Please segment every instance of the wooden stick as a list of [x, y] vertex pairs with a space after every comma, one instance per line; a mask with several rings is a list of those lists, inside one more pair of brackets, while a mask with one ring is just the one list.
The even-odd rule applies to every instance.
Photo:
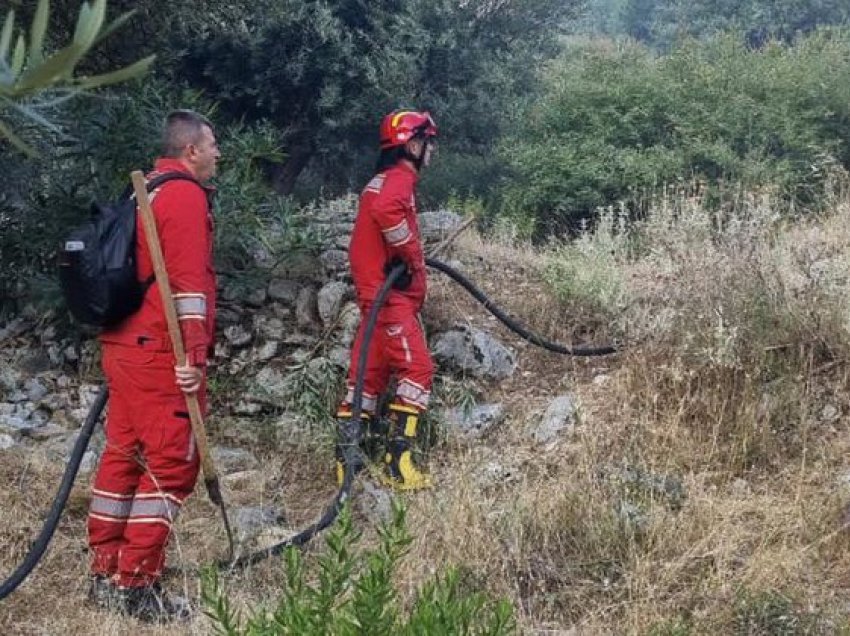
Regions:
[[458, 236], [474, 223], [476, 217], [470, 217], [454, 230], [452, 232], [449, 236], [438, 244], [430, 251], [429, 256], [430, 257], [434, 258], [447, 248]]
[[[147, 191], [147, 186], [144, 175], [141, 171], [132, 171], [131, 178], [138, 206], [142, 219], [147, 243], [151, 257], [154, 271], [160, 294], [177, 366], [185, 366], [187, 361], [184, 345], [172, 293], [154, 217]], [[205, 426], [196, 393], [184, 393], [189, 414], [192, 431], [199, 454], [205, 485], [211, 501], [220, 507], [222, 513], [230, 547], [230, 555], [231, 561], [235, 551], [229, 521], [223, 499], [216, 469], [209, 450]]]

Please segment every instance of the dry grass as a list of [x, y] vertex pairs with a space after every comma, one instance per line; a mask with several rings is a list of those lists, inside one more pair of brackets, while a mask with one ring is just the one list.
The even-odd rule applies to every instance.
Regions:
[[[407, 497], [414, 544], [399, 573], [398, 584], [406, 603], [420, 584], [451, 563], [460, 567], [468, 584], [513, 601], [523, 634], [722, 634], [849, 633], [850, 533], [846, 524], [850, 367], [847, 363], [850, 278], [850, 198], [838, 192], [830, 215], [788, 225], [772, 216], [769, 201], [752, 199], [739, 217], [708, 218], [697, 199], [661, 204], [633, 236], [622, 237], [615, 221], [583, 239], [579, 247], [540, 250], [465, 234], [454, 247], [472, 278], [503, 307], [551, 339], [602, 342], [615, 333], [629, 340], [625, 352], [602, 359], [565, 359], [521, 343], [494, 322], [458, 288], [434, 275], [426, 318], [434, 328], [462, 322], [491, 329], [519, 352], [519, 372], [499, 386], [475, 382], [476, 393], [507, 405], [507, 423], [476, 442], [450, 439], [430, 451], [429, 459], [438, 484], [433, 492]], [[137, 624], [96, 613], [85, 606], [85, 483], [81, 482], [48, 557], [22, 589], [0, 606], [0, 634], [209, 633], [204, 617], [183, 630], [142, 630]], [[333, 492], [328, 446], [304, 445], [254, 449], [266, 458], [258, 475], [227, 486], [230, 503], [281, 506], [294, 528], [314, 517]], [[4, 573], [19, 559], [59, 478], [58, 466], [27, 464], [26, 457], [5, 453], [2, 466], [3, 551], [0, 560]], [[171, 562], [186, 569], [169, 583], [197, 598], [195, 566], [224, 552], [224, 539], [215, 510], [200, 493], [190, 501], [180, 522]], [[549, 445], [535, 444], [529, 434], [553, 396], [572, 392], [580, 406], [579, 424], [572, 433]], [[246, 608], [274, 598], [280, 590], [280, 564], [273, 561], [224, 581], [237, 604]], [[481, 480], [482, 466], [499, 462], [509, 475], [500, 484]], [[656, 486], [666, 477], [681, 486], [682, 498]], [[576, 281], [558, 279], [583, 267], [597, 269]], [[656, 478], [644, 482], [623, 477], [636, 472]]]

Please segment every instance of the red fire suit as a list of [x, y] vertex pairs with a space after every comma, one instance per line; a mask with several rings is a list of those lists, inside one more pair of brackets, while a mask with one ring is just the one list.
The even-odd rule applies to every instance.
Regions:
[[378, 396], [384, 391], [391, 375], [395, 374], [398, 381], [395, 399], [422, 412], [428, 406], [433, 375], [433, 365], [417, 315], [424, 301], [427, 289], [425, 265], [418, 225], [415, 195], [417, 172], [405, 164], [401, 163], [373, 177], [362, 192], [357, 216], [349, 248], [350, 265], [362, 319], [353, 347], [348, 379], [348, 393], [340, 410], [345, 410], [352, 402], [357, 366], [366, 320], [372, 304], [386, 279], [385, 265], [394, 258], [399, 258], [407, 264], [413, 280], [406, 290], [392, 289], [381, 311], [370, 345], [364, 379], [363, 410], [370, 413], [375, 410]]
[[[164, 552], [174, 520], [182, 504], [194, 488], [199, 466], [184, 395], [175, 383], [174, 358], [159, 290], [155, 282], [148, 290], [141, 309], [114, 328], [101, 333], [103, 367], [110, 393], [106, 426], [106, 445], [94, 482], [88, 520], [88, 530], [93, 574], [114, 577], [119, 585], [130, 587], [148, 585], [160, 577], [164, 562]], [[203, 367], [213, 340], [216, 284], [212, 258], [213, 228], [208, 196], [210, 192], [187, 180], [169, 181], [151, 194], [152, 206], [189, 364]], [[140, 214], [137, 219], [138, 279], [148, 279], [153, 269]], [[168, 172], [189, 172], [177, 159], [158, 159], [151, 177]], [[205, 412], [205, 382], [199, 392], [200, 409]]]

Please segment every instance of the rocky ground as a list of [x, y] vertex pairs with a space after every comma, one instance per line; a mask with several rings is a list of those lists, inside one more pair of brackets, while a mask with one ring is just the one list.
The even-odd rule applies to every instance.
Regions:
[[[256, 256], [266, 275], [260, 285], [222, 283], [218, 325], [219, 335], [211, 371], [212, 412], [208, 423], [215, 461], [220, 472], [234, 530], [241, 551], [276, 543], [315, 518], [334, 493], [328, 411], [336, 400], [359, 318], [347, 274], [345, 248], [353, 219], [353, 200], [345, 200], [313, 222], [324, 229], [324, 249], [314, 256], [283, 264], [263, 253]], [[101, 383], [97, 340], [72, 328], [54, 315], [41, 315], [31, 308], [0, 328], [0, 461], [4, 478], [0, 506], [4, 513], [2, 572], [8, 572], [19, 561], [37, 530]], [[499, 327], [463, 291], [435, 274], [426, 320], [430, 343], [442, 373], [432, 441], [474, 446], [504, 424], [513, 409], [529, 407], [505, 402], [499, 386], [526, 388], [532, 371], [518, 371], [518, 353], [527, 348]], [[110, 633], [135, 632], [138, 626], [90, 611], [84, 604], [85, 564], [84, 516], [88, 498], [87, 488], [105, 441], [99, 427], [84, 457], [68, 508], [44, 563], [2, 607], [0, 629], [4, 633], [87, 633], [87, 627], [107, 620]], [[214, 509], [200, 492], [188, 503], [179, 523], [171, 558], [177, 567], [171, 583], [196, 597], [196, 585], [188, 571], [224, 553], [224, 535]], [[536, 419], [524, 436], [531, 444], [553, 444], [576, 420], [575, 396], [565, 390], [543, 403], [535, 401]], [[375, 525], [390, 514], [390, 493], [366, 478], [356, 485], [356, 511], [363, 523]], [[422, 215], [422, 229], [430, 248], [445, 240], [462, 222], [455, 214], [444, 211]], [[516, 458], [496, 455], [489, 458], [479, 476], [484, 489], [516, 478]], [[46, 597], [68, 609], [57, 624], [34, 608]], [[477, 276], [490, 274], [477, 258], [465, 263], [454, 254], [452, 264]], [[443, 451], [430, 450], [435, 467], [448, 460]], [[491, 278], [488, 291], [498, 293], [501, 280]], [[262, 568], [250, 577], [268, 577], [268, 571]], [[203, 621], [186, 629], [203, 632]], [[482, 395], [481, 386], [493, 388], [490, 396]]]

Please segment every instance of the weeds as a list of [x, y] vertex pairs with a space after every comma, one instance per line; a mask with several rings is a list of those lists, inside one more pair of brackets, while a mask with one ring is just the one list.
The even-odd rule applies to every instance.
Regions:
[[483, 634], [495, 636], [515, 633], [515, 625], [511, 606], [505, 601], [493, 602], [480, 593], [463, 589], [457, 570], [449, 569], [421, 587], [408, 616], [402, 611], [393, 578], [400, 562], [408, 551], [412, 538], [406, 529], [406, 509], [396, 502], [391, 521], [379, 530], [379, 546], [364, 553], [356, 549], [361, 535], [354, 529], [349, 508], [345, 508], [326, 539], [326, 550], [317, 558], [315, 574], [307, 565], [299, 550], [293, 547], [284, 554], [285, 572], [284, 591], [272, 609], [262, 607], [251, 609], [246, 620], [236, 611], [215, 570], [207, 570], [202, 583], [204, 605], [217, 633], [229, 636], [269, 636], [281, 634], [328, 635], [440, 634], [463, 635]]

